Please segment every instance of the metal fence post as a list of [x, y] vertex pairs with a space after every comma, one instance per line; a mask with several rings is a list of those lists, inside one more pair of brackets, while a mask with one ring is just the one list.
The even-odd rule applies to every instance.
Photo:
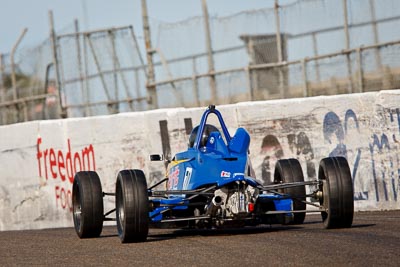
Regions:
[[192, 71], [193, 91], [195, 99], [196, 106], [198, 107], [200, 106], [200, 102], [198, 89], [197, 74], [196, 61], [196, 57], [193, 57], [192, 60]]
[[212, 101], [217, 102], [218, 98], [216, 88], [216, 84], [214, 70], [215, 72], [214, 64], [212, 46], [211, 39], [211, 35], [209, 21], [209, 17], [207, 5], [206, 0], [202, 0], [202, 8], [203, 14], [204, 26], [206, 41], [207, 56], [208, 64], [208, 69], [210, 80], [210, 85]]
[[[350, 39], [348, 25], [348, 19], [347, 4], [347, 0], [342, 0], [343, 5], [344, 21], [345, 42], [345, 49], [348, 50], [350, 49]], [[352, 73], [350, 57], [350, 55], [348, 52], [346, 55], [347, 65], [349, 77], [350, 89], [348, 92], [348, 93], [352, 93], [353, 92]]]
[[110, 39], [111, 45], [111, 50], [113, 66], [113, 72], [114, 88], [115, 92], [114, 93], [114, 100], [118, 102], [115, 104], [115, 108], [118, 112], [119, 110], [119, 105], [118, 98], [119, 100], [118, 93], [119, 90], [118, 85], [118, 78], [117, 73], [119, 68], [120, 69], [118, 60], [117, 55], [117, 53], [115, 45], [115, 37], [112, 31], [110, 29], [107, 33]]
[[350, 47], [350, 41], [348, 25], [348, 17], [347, 4], [347, 0], [342, 0], [343, 8], [344, 19], [344, 23], [345, 41], [345, 49], [349, 49]]
[[[13, 99], [15, 102], [18, 98], [18, 95], [16, 81], [15, 65], [15, 61], [14, 59], [16, 50], [26, 33], [28, 29], [24, 28], [16, 42], [13, 47], [10, 55], [11, 67], [11, 78], [13, 94]], [[27, 111], [26, 102], [23, 102], [23, 107], [24, 121], [27, 121]], [[16, 121], [19, 121], [18, 117], [19, 115], [19, 108], [18, 104], [15, 104], [16, 117]]]
[[10, 55], [11, 67], [11, 78], [13, 93], [13, 100], [17, 100], [18, 96], [18, 94], [16, 86], [16, 79], [15, 66], [15, 62], [14, 58], [16, 50], [26, 33], [28, 29], [26, 28], [24, 28], [16, 42], [13, 47]]
[[59, 66], [57, 48], [57, 40], [54, 25], [53, 13], [50, 9], [48, 14], [49, 16], [50, 34], [50, 38], [52, 49], [53, 62], [55, 70], [55, 76], [57, 88], [58, 97], [60, 109], [60, 116], [61, 118], [65, 118], [67, 117], [67, 113], [63, 105], [61, 82]]
[[147, 68], [148, 72], [147, 79], [147, 85], [146, 85], [148, 92], [148, 102], [150, 105], [150, 109], [154, 109], [158, 108], [158, 103], [156, 86], [154, 85], [155, 79], [155, 75], [153, 61], [153, 51], [151, 43], [151, 39], [150, 28], [148, 18], [147, 5], [146, 0], [141, 0], [142, 7], [142, 11], [143, 29], [145, 43], [147, 60]]
[[[77, 19], [74, 20], [75, 32], [76, 45], [77, 53], [77, 60], [79, 76], [80, 84], [81, 89], [82, 99], [84, 103], [88, 101], [86, 100], [85, 99], [85, 91], [88, 89], [84, 87], [83, 76], [82, 64], [81, 55], [80, 37], [79, 30], [79, 24]], [[84, 116], [88, 116], [88, 107], [87, 104], [84, 108], [84, 113], [83, 111]]]
[[85, 105], [87, 113], [87, 116], [91, 116], [92, 111], [89, 102], [90, 104], [90, 93], [89, 74], [89, 64], [88, 51], [88, 46], [85, 34], [82, 34], [83, 47], [84, 61], [84, 67], [85, 73], [84, 71], [85, 77], [85, 83], [86, 93], [84, 97], [85, 101]]
[[[2, 103], [6, 101], [6, 89], [4, 83], [4, 68], [5, 70], [4, 63], [4, 58], [3, 54], [0, 53], [0, 103]], [[5, 108], [1, 107], [0, 110], [1, 115], [0, 120], [1, 118], [0, 125], [1, 125], [6, 123], [6, 114], [5, 110], [3, 111]]]
[[310, 92], [309, 91], [308, 84], [307, 67], [307, 58], [305, 58], [301, 60], [302, 66], [302, 71], [304, 86], [303, 91], [303, 95], [304, 97], [311, 96]]
[[3, 102], [5, 101], [5, 89], [6, 91], [4, 84], [4, 64], [3, 60], [4, 61], [3, 57], [4, 57], [2, 53], [0, 53], [0, 92], [0, 101]]
[[254, 39], [250, 38], [247, 44], [247, 48], [249, 56], [249, 63], [246, 68], [246, 73], [248, 81], [247, 83], [249, 94], [250, 92], [250, 100], [253, 101], [255, 100], [255, 90], [259, 91], [259, 86], [257, 80], [258, 79], [254, 79], [257, 74], [257, 73], [253, 74], [251, 67], [253, 64], [257, 64], [255, 62], [255, 56], [253, 40]]
[[361, 51], [362, 53], [361, 47], [358, 47], [357, 50], [357, 57], [358, 73], [358, 77], [359, 91], [360, 93], [364, 91], [363, 76], [362, 62], [362, 58]]
[[[274, 9], [275, 18], [276, 22], [276, 41], [277, 49], [278, 63], [280, 63], [283, 61], [282, 46], [281, 34], [280, 23], [279, 8], [280, 8], [278, 0], [275, 0]], [[278, 68], [279, 82], [278, 86], [280, 90], [281, 99], [285, 97], [283, 82], [283, 79], [282, 66], [279, 66]]]
[[[140, 83], [139, 70], [137, 69], [134, 70], [135, 81], [135, 85], [136, 97], [137, 99], [141, 98], [140, 87]], [[138, 109], [135, 107], [141, 102], [137, 103], [135, 104], [137, 105], [133, 105], [132, 110], [132, 111], [139, 110], [140, 110], [140, 108]]]
[[274, 9], [275, 18], [276, 24], [276, 38], [278, 62], [282, 62], [283, 58], [282, 52], [281, 33], [280, 26], [279, 5], [279, 1], [277, 0], [275, 0]]
[[[373, 31], [374, 43], [374, 44], [378, 44], [379, 42], [379, 37], [377, 27], [375, 11], [375, 7], [374, 2], [373, 0], [369, 0], [370, 8], [371, 22]], [[378, 71], [379, 70], [383, 75], [382, 60], [381, 62], [380, 52], [378, 48], [375, 51], [375, 57]]]
[[[318, 55], [318, 47], [317, 43], [316, 34], [314, 33], [312, 33], [313, 46], [314, 56], [317, 57]], [[316, 58], [315, 62], [316, 76], [317, 83], [318, 82], [320, 82], [320, 73], [318, 60]]]
[[250, 64], [245, 67], [246, 76], [247, 80], [247, 85], [250, 96], [250, 101], [254, 101], [255, 99], [254, 93], [254, 89], [252, 85], [251, 68]]

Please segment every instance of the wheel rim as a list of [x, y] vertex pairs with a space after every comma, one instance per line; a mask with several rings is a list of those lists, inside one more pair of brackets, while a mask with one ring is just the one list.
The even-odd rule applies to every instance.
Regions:
[[118, 217], [120, 224], [121, 229], [123, 229], [123, 222], [125, 217], [124, 210], [124, 209], [120, 203], [120, 205], [118, 209]]
[[124, 229], [125, 212], [124, 207], [122, 192], [122, 188], [120, 184], [121, 183], [118, 183], [116, 195], [116, 200], [117, 210], [116, 208], [117, 214], [117, 222], [118, 226], [119, 234], [122, 234]]
[[322, 218], [324, 223], [328, 217], [329, 211], [329, 192], [328, 183], [325, 177], [323, 177], [322, 182], [322, 186], [321, 184], [320, 189], [322, 192], [322, 199], [320, 199], [320, 205], [325, 209], [321, 213]]
[[81, 200], [79, 187], [77, 184], [74, 186], [73, 203], [73, 215], [75, 223], [75, 225], [80, 231], [81, 227], [82, 211], [81, 203]]

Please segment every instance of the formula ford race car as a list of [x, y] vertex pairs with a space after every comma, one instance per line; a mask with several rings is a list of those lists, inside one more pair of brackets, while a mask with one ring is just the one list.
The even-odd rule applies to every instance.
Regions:
[[[347, 160], [342, 157], [331, 157], [322, 159], [319, 166], [318, 180], [305, 181], [300, 163], [295, 159], [281, 159], [276, 162], [273, 184], [264, 185], [251, 176], [251, 168], [249, 162], [249, 152], [250, 136], [244, 128], [238, 128], [234, 136], [230, 136], [221, 114], [214, 106], [210, 106], [204, 113], [198, 126], [194, 128], [189, 139], [188, 149], [175, 155], [173, 159], [168, 161], [167, 176], [148, 188], [144, 172], [136, 169], [120, 171], [117, 176], [115, 193], [103, 193], [99, 177], [95, 171], [83, 171], [76, 173], [72, 193], [74, 227], [80, 238], [97, 237], [101, 234], [104, 221], [116, 221], [118, 233], [121, 242], [141, 242], [147, 239], [149, 227], [166, 226], [200, 228], [243, 227], [263, 224], [303, 224], [307, 212], [320, 212], [325, 228], [343, 228], [352, 226], [354, 209], [352, 180]], [[104, 214], [103, 196], [115, 196], [115, 208]], [[206, 122], [210, 114], [217, 116], [222, 132], [216, 127]], [[158, 161], [165, 160], [162, 155], [151, 155], [149, 160]], [[115, 212], [115, 218], [108, 217]], [[307, 204], [313, 208], [306, 209]]]

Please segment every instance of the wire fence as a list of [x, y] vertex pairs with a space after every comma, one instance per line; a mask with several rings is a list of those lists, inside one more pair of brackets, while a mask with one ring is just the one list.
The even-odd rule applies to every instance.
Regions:
[[67, 112], [67, 117], [77, 117], [110, 114], [130, 111], [145, 110], [147, 106], [145, 84], [146, 80], [145, 65], [141, 57], [137, 41], [132, 26], [100, 30], [89, 32], [79, 32], [77, 26], [75, 33], [61, 35], [57, 36], [58, 67], [60, 68], [60, 85], [63, 96], [63, 107]]
[[23, 49], [19, 51], [15, 55], [14, 61], [11, 55], [0, 55], [1, 60], [0, 67], [0, 93], [1, 97], [0, 108], [0, 124], [6, 124], [39, 119], [49, 119], [54, 118], [52, 109], [56, 107], [53, 103], [55, 95], [46, 93], [45, 84], [46, 67], [51, 61], [51, 49], [48, 39], [40, 45], [36, 47]]
[[[244, 101], [341, 94], [400, 88], [400, 30], [400, 1], [394, 0], [299, 0], [289, 5], [241, 12], [227, 17], [198, 16], [178, 23], [162, 23], [153, 19], [150, 26], [152, 30], [151, 40], [154, 45], [146, 52], [152, 55], [155, 74], [155, 81], [146, 76], [148, 64], [144, 62], [132, 26], [81, 32], [77, 21], [56, 33], [52, 26], [50, 37], [37, 47], [20, 49], [6, 55], [0, 55], [0, 125], [32, 120], [100, 115], [159, 108], [183, 106], [187, 107], [234, 103]], [[149, 88], [155, 88], [158, 106], [151, 106]]]
[[52, 35], [38, 47], [21, 49], [15, 54], [1, 55], [0, 70], [0, 124], [8, 124], [26, 121], [44, 119], [54, 119], [64, 117], [79, 117], [109, 114], [147, 109], [146, 74], [146, 66], [141, 57], [138, 44], [132, 26], [105, 29], [80, 33], [77, 21], [58, 33]]
[[[12, 52], [7, 54], [0, 54], [0, 125], [34, 120], [53, 119], [60, 118], [60, 109], [58, 93], [56, 86], [51, 80], [55, 75], [55, 71], [51, 38], [46, 39], [40, 44], [36, 46], [19, 48], [18, 43], [22, 40], [26, 30], [21, 33], [20, 39], [15, 45]], [[59, 30], [59, 34], [73, 30], [73, 25], [68, 25]]]
[[[159, 101], [159, 107], [204, 105], [215, 103], [234, 103], [240, 101], [312, 96], [323, 94], [336, 94], [400, 88], [398, 82], [399, 69], [398, 68], [400, 32], [393, 29], [400, 27], [400, 2], [393, 0], [346, 0], [340, 1], [318, 0], [303, 0], [284, 6], [242, 12], [235, 15], [221, 18], [213, 17], [209, 19], [212, 54], [213, 70], [208, 69], [207, 36], [203, 17], [197, 17], [178, 23], [166, 24], [153, 21], [153, 38], [158, 54], [154, 57], [156, 61], [161, 62], [160, 58], [164, 58], [165, 64], [156, 64], [156, 80], [154, 84], [161, 99], [166, 95], [170, 96], [169, 101]], [[209, 79], [216, 78], [217, 100], [212, 97]], [[185, 102], [171, 97], [176, 95], [177, 88], [186, 92]]]

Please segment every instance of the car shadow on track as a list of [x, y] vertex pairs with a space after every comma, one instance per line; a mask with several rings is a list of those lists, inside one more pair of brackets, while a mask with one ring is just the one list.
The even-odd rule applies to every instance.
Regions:
[[376, 226], [376, 224], [355, 224], [354, 226], [354, 224], [350, 227], [353, 228], [363, 228]]
[[171, 229], [172, 232], [156, 234], [158, 233], [150, 233], [148, 237], [147, 242], [152, 242], [166, 240], [175, 239], [185, 237], [205, 236], [203, 237], [212, 236], [223, 236], [246, 235], [257, 234], [270, 232], [274, 232], [292, 229], [299, 229], [302, 227], [285, 225], [283, 226], [267, 226], [247, 227], [241, 228], [207, 229]]
[[[210, 236], [224, 236], [247, 235], [285, 231], [308, 229], [307, 225], [321, 224], [323, 223], [319, 220], [307, 220], [301, 225], [264, 225], [252, 227], [236, 228], [226, 228], [204, 229], [192, 229], [184, 228], [180, 229], [174, 228], [166, 228], [162, 229], [158, 228], [150, 228], [148, 237], [146, 242], [157, 242], [166, 240], [170, 240], [188, 237], [192, 237], [201, 236], [205, 237]], [[118, 237], [115, 226], [106, 226], [102, 234], [99, 238], [114, 238]], [[355, 224], [350, 228], [361, 228], [372, 227], [377, 224]], [[322, 224], [318, 230], [323, 230]]]
[[[150, 228], [148, 238], [146, 242], [153, 242], [165, 240], [170, 240], [184, 237], [207, 236], [223, 236], [246, 235], [257, 234], [271, 232], [285, 231], [299, 229], [303, 228], [299, 225], [264, 225], [260, 226], [239, 228], [222, 228], [208, 229], [168, 228]], [[115, 226], [107, 226], [103, 228], [103, 231], [99, 238], [114, 238], [119, 237]]]

